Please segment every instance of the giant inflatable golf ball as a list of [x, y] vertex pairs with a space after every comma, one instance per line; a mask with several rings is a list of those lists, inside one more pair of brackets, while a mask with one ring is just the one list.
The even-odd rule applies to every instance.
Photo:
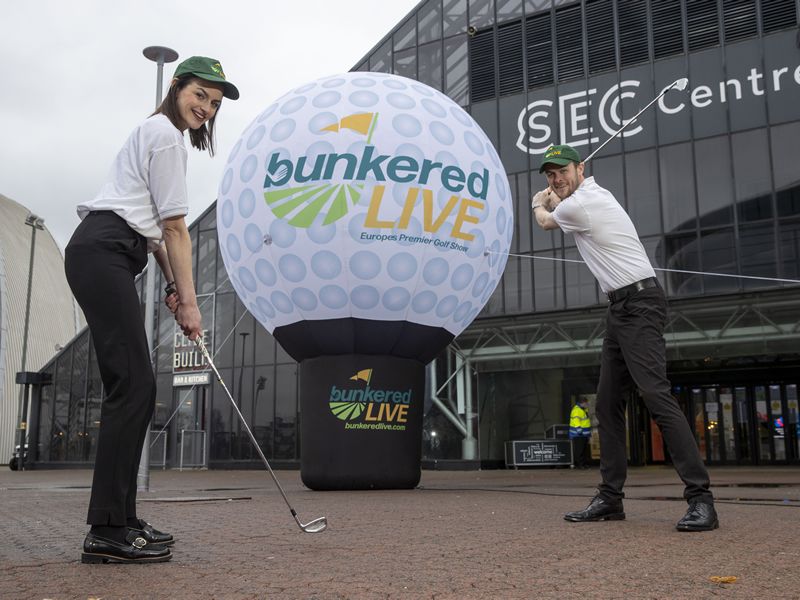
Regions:
[[[458, 335], [479, 313], [500, 280], [513, 234], [513, 211], [508, 181], [496, 151], [476, 122], [448, 97], [414, 80], [379, 73], [347, 73], [300, 86], [267, 107], [247, 128], [231, 153], [218, 194], [218, 227], [221, 252], [233, 286], [246, 307], [280, 342], [282, 329], [306, 322], [356, 318], [376, 322], [406, 322], [441, 331], [443, 340]], [[301, 357], [311, 355], [290, 341], [286, 350]], [[301, 326], [303, 340], [310, 343], [308, 327]]]
[[[477, 123], [446, 95], [418, 82], [385, 73], [346, 73], [299, 86], [265, 108], [246, 129], [230, 154], [219, 190], [217, 212], [219, 247], [232, 284], [245, 306], [301, 365], [301, 409], [306, 412], [303, 384], [308, 359], [322, 359], [304, 388], [326, 381], [323, 371], [374, 390], [380, 373], [359, 358], [349, 366], [333, 367], [332, 357], [394, 357], [424, 365], [431, 360], [478, 315], [502, 277], [513, 232], [513, 207], [508, 181], [495, 149]], [[364, 404], [337, 410], [339, 415], [376, 415]], [[328, 400], [340, 402], [346, 390], [334, 381]], [[367, 381], [349, 375], [370, 371]], [[310, 415], [303, 412], [303, 440]]]

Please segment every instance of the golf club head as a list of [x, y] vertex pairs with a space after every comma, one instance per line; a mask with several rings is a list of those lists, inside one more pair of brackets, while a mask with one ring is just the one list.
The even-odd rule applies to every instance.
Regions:
[[320, 517], [306, 524], [303, 524], [298, 521], [298, 523], [303, 531], [309, 533], [316, 533], [324, 531], [327, 527], [327, 517]]
[[680, 78], [671, 84], [670, 88], [680, 91], [684, 91], [687, 87], [689, 82], [688, 78]]

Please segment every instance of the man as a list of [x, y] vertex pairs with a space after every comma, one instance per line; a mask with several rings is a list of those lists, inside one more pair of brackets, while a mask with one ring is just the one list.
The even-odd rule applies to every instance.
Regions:
[[584, 469], [588, 468], [587, 457], [589, 445], [588, 443], [591, 436], [591, 423], [588, 413], [588, 401], [584, 396], [580, 396], [573, 407], [570, 415], [569, 430], [569, 437], [572, 442], [574, 467]]
[[541, 162], [540, 173], [545, 173], [549, 187], [533, 196], [532, 205], [535, 221], [545, 230], [559, 228], [564, 232], [574, 234], [578, 250], [609, 300], [596, 401], [601, 450], [600, 467], [602, 481], [596, 495], [584, 510], [567, 513], [564, 519], [577, 522], [624, 519], [623, 488], [627, 472], [625, 399], [634, 383], [638, 388], [648, 409], [658, 425], [669, 450], [675, 468], [685, 485], [684, 496], [690, 506], [675, 527], [680, 531], [704, 531], [718, 528], [718, 520], [709, 486], [709, 477], [688, 422], [670, 392], [670, 384], [666, 376], [666, 357], [663, 333], [666, 317], [666, 299], [630, 218], [611, 193], [598, 185], [592, 177], [584, 177], [584, 166], [577, 151], [565, 144], [547, 148]]

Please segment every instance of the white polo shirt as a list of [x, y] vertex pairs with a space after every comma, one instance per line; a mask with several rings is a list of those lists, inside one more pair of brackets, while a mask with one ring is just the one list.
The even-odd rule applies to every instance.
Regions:
[[170, 217], [185, 216], [188, 212], [188, 195], [186, 185], [187, 153], [182, 132], [163, 114], [157, 114], [147, 119], [132, 132], [113, 162], [106, 182], [93, 200], [79, 204], [77, 208], [78, 216], [82, 219], [92, 210], [110, 210], [122, 217], [132, 228], [147, 239], [149, 252], [157, 249], [163, 237], [162, 220]]
[[590, 270], [598, 281], [603, 292], [607, 293], [649, 277], [654, 277], [655, 273], [629, 216], [609, 191], [596, 184], [593, 177], [587, 177], [573, 194], [562, 201], [552, 213], [553, 219], [564, 232], [574, 234], [578, 250]]

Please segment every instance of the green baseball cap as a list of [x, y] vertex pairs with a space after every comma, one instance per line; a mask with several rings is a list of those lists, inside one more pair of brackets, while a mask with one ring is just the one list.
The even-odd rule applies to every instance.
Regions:
[[178, 77], [187, 74], [191, 74], [204, 80], [219, 83], [223, 85], [223, 96], [232, 100], [239, 99], [239, 92], [235, 85], [227, 81], [220, 62], [215, 59], [201, 56], [193, 56], [180, 63], [175, 70], [174, 77]]
[[543, 174], [545, 165], [549, 163], [563, 166], [572, 162], [579, 164], [581, 161], [579, 153], [573, 148], [567, 145], [554, 145], [547, 148], [541, 162], [539, 172]]

